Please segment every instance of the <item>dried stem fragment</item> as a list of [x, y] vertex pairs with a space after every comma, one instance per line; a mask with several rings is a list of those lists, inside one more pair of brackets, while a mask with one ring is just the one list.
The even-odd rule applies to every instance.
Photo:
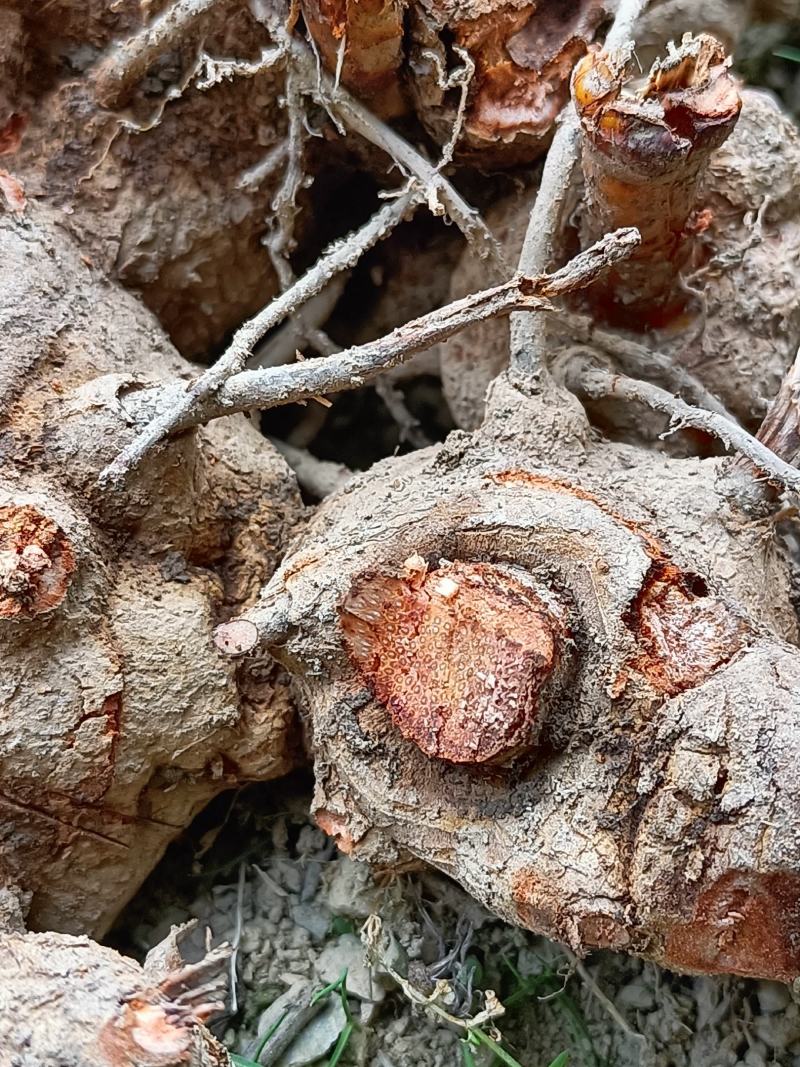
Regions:
[[675, 284], [692, 251], [692, 229], [702, 227], [702, 216], [692, 222], [692, 214], [698, 207], [698, 196], [709, 155], [724, 142], [736, 124], [742, 102], [722, 46], [709, 35], [685, 36], [679, 48], [672, 48], [665, 59], [655, 63], [644, 87], [635, 93], [623, 90], [629, 75], [630, 51], [593, 53], [577, 64], [571, 89], [583, 132], [583, 166], [586, 184], [586, 208], [583, 218], [584, 239], [591, 241], [598, 234], [623, 225], [638, 227], [642, 235], [642, 246], [636, 255], [594, 291], [591, 298], [606, 318], [639, 328], [664, 324], [681, 309], [685, 298]]
[[101, 474], [101, 482], [112, 483], [122, 481], [148, 452], [212, 396], [227, 379], [243, 369], [257, 341], [324, 288], [338, 274], [349, 269], [360, 259], [361, 255], [394, 228], [417, 203], [414, 193], [406, 193], [380, 210], [359, 230], [331, 247], [304, 276], [277, 297], [258, 314], [240, 327], [227, 350], [212, 367], [198, 378], [169, 410], [153, 420], [120, 454]]
[[570, 366], [566, 372], [567, 382], [576, 394], [587, 399], [614, 397], [645, 405], [670, 417], [672, 431], [684, 428], [694, 428], [713, 435], [727, 447], [737, 452], [771, 480], [794, 492], [800, 491], [800, 470], [786, 462], [760, 439], [755, 438], [739, 425], [720, 413], [693, 406], [656, 385], [614, 373], [593, 364], [591, 359], [582, 358], [579, 353], [572, 353], [569, 358]]

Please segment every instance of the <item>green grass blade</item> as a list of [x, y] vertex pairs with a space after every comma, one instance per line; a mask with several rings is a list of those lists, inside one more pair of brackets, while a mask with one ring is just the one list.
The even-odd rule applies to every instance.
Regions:
[[470, 1031], [470, 1035], [473, 1039], [473, 1043], [477, 1042], [484, 1045], [493, 1052], [494, 1056], [509, 1067], [524, 1067], [521, 1063], [478, 1027]]
[[471, 1048], [467, 1040], [460, 1041], [464, 1067], [477, 1067]]
[[254, 1057], [256, 1064], [258, 1064], [262, 1053], [267, 1043], [270, 1039], [277, 1031], [285, 1019], [289, 1011], [284, 1011], [282, 1015], [278, 1018], [266, 1032], [263, 1037], [258, 1046]]
[[328, 1067], [336, 1067], [346, 1048], [354, 1029], [353, 1022], [348, 1020], [340, 1035], [333, 1052], [328, 1062]]
[[569, 1051], [563, 1051], [550, 1063], [549, 1067], [567, 1067], [569, 1060]]
[[319, 1001], [329, 996], [335, 991], [339, 990], [345, 985], [347, 976], [347, 970], [346, 968], [338, 978], [313, 994], [310, 1000], [310, 1004], [313, 1005]]

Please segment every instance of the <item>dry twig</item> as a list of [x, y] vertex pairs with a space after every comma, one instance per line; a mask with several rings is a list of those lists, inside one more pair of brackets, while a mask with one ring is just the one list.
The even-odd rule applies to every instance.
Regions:
[[172, 406], [160, 413], [116, 458], [100, 475], [101, 484], [120, 482], [134, 469], [147, 452], [179, 426], [193, 424], [192, 415], [231, 376], [243, 369], [255, 344], [269, 330], [294, 313], [310, 298], [321, 291], [334, 275], [353, 267], [363, 254], [396, 226], [416, 204], [416, 194], [408, 193], [382, 208], [362, 228], [331, 247], [306, 274], [239, 329], [229, 347], [216, 363], [191, 384], [182, 386], [180, 395], [172, 395]]
[[[539, 191], [531, 215], [518, 265], [518, 272], [529, 277], [543, 274], [552, 264], [556, 241], [561, 229], [563, 208], [577, 162], [580, 143], [579, 118], [569, 103], [562, 111], [557, 130], [544, 165]], [[512, 375], [529, 388], [537, 386], [544, 373], [544, 340], [537, 325], [537, 315], [512, 316], [510, 324], [511, 343], [510, 354]], [[626, 45], [633, 36], [636, 21], [647, 4], [647, 0], [621, 0], [614, 22], [606, 38], [605, 50], [613, 51]]]
[[204, 402], [193, 405], [175, 422], [173, 409], [185, 387], [179, 386], [137, 392], [130, 397], [129, 406], [144, 412], [156, 405], [162, 412], [152, 423], [170, 422], [172, 429], [178, 431], [223, 415], [255, 408], [269, 408], [363, 385], [381, 373], [474, 323], [517, 310], [554, 310], [547, 298], [563, 295], [589, 285], [609, 266], [631, 252], [639, 243], [638, 231], [628, 229], [611, 234], [572, 260], [556, 273], [531, 279], [517, 275], [509, 281], [448, 304], [398, 328], [383, 337], [343, 351], [332, 357], [311, 359], [288, 366], [238, 373], [225, 382], [214, 395], [208, 394]]
[[219, 4], [221, 0], [178, 0], [139, 33], [113, 48], [97, 69], [95, 87], [96, 98], [106, 106], [110, 107], [120, 103], [126, 94], [163, 52], [174, 46], [175, 41], [192, 29], [195, 24]]
[[616, 374], [598, 366], [589, 358], [583, 358], [575, 352], [566, 371], [567, 386], [580, 397], [594, 400], [611, 397], [641, 404], [670, 416], [670, 433], [685, 428], [692, 428], [706, 432], [719, 440], [729, 449], [737, 451], [770, 479], [795, 492], [800, 491], [800, 470], [787, 463], [743, 428], [721, 414], [690, 405], [652, 383]]
[[715, 411], [729, 419], [734, 418], [718, 398], [708, 390], [698, 378], [668, 355], [638, 341], [609, 330], [598, 327], [590, 315], [561, 313], [560, 322], [571, 340], [578, 344], [584, 344], [600, 350], [611, 357], [614, 364], [630, 377], [639, 378], [644, 377], [700, 407]]

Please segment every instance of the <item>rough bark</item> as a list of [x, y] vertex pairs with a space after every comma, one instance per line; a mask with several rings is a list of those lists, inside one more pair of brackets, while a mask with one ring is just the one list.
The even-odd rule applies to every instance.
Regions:
[[[146, 29], [139, 4], [57, 3], [3, 8], [11, 63], [0, 88], [14, 94], [0, 125], [2, 195], [0, 389], [0, 683], [0, 879], [30, 894], [30, 923], [63, 936], [7, 934], [0, 950], [31, 979], [34, 999], [56, 979], [60, 1013], [73, 1022], [64, 969], [91, 983], [86, 1032], [112, 1035], [81, 1062], [138, 1062], [129, 1047], [145, 1031], [154, 1063], [204, 1063], [192, 1014], [173, 1013], [167, 987], [143, 995], [137, 968], [66, 935], [103, 932], [175, 834], [219, 790], [289, 769], [299, 740], [284, 672], [292, 673], [316, 766], [315, 817], [351, 853], [390, 867], [411, 855], [443, 869], [504, 917], [568, 942], [577, 952], [610, 946], [688, 970], [793, 979], [800, 974], [798, 654], [790, 568], [775, 534], [774, 495], [728, 459], [679, 459], [601, 437], [553, 372], [558, 348], [601, 342], [592, 322], [578, 338], [576, 316], [559, 330], [548, 367], [494, 382], [483, 428], [337, 483], [309, 526], [286, 553], [303, 513], [289, 468], [242, 415], [196, 430], [202, 420], [354, 387], [474, 321], [514, 310], [540, 315], [577, 286], [530, 271], [486, 279], [508, 261], [445, 171], [461, 138], [462, 159], [530, 160], [548, 138], [574, 61], [600, 27], [606, 6], [579, 2], [565, 22], [557, 5], [417, 4], [408, 9], [308, 1], [303, 7], [329, 72], [291, 27], [296, 11], [254, 2], [260, 23], [223, 0], [151, 5]], [[277, 274], [289, 286], [307, 101], [385, 154], [410, 182], [406, 195], [453, 221], [485, 258], [457, 281], [469, 298], [332, 357], [239, 374], [256, 334], [198, 383], [150, 314], [117, 281], [139, 288], [185, 352], [207, 348], [263, 301]], [[696, 233], [699, 249], [684, 319], [658, 338], [698, 395], [704, 388], [745, 419], [757, 418], [796, 349], [797, 137], [781, 114], [752, 96], [735, 135], [710, 161]], [[484, 389], [507, 358], [507, 335], [488, 326], [464, 345], [475, 375], [454, 363], [463, 425], [477, 427]], [[401, 109], [400, 72], [417, 71], [417, 114], [445, 147], [439, 164], [336, 84], [337, 72], [387, 117]], [[56, 1057], [63, 1032], [40, 1013], [31, 1024], [32, 1057]], [[641, 241], [630, 231], [606, 240], [582, 286]], [[148, 425], [161, 428], [114, 479], [98, 477]], [[627, 334], [619, 346], [656, 376], [643, 337]], [[204, 63], [205, 91], [197, 83], [194, 52], [202, 36], [210, 53], [238, 58]], [[529, 204], [505, 218], [509, 248], [528, 222]], [[545, 243], [566, 257], [579, 232], [551, 230]], [[275, 210], [266, 252], [260, 243], [269, 206]], [[277, 108], [278, 88], [286, 93], [288, 134]], [[684, 228], [693, 206], [684, 195], [676, 225]]]
[[272, 570], [301, 511], [294, 478], [282, 459], [242, 415], [179, 437], [153, 457], [147, 469], [113, 492], [99, 490], [96, 475], [135, 431], [125, 398], [169, 374], [185, 378], [192, 373], [141, 304], [85, 262], [57, 220], [30, 205], [23, 218], [0, 217], [3, 325], [0, 358], [0, 591], [1, 696], [0, 767], [2, 774], [0, 876], [34, 893], [29, 919], [35, 928], [99, 935], [105, 930], [177, 833], [214, 794], [239, 782], [282, 774], [295, 763], [292, 706], [280, 674], [267, 658], [233, 669], [216, 657], [210, 640], [214, 625], [250, 601]]
[[[380, 464], [323, 504], [296, 552], [291, 551], [246, 618], [294, 675], [313, 742], [317, 787], [313, 806], [318, 822], [350, 853], [389, 867], [410, 854], [438, 866], [503, 917], [567, 942], [580, 954], [597, 947], [624, 949], [682, 970], [791, 979], [798, 975], [800, 837], [794, 813], [800, 796], [796, 720], [800, 662], [787, 561], [758, 502], [743, 508], [742, 484], [727, 460], [679, 460], [595, 439], [574, 403], [562, 392], [527, 400], [502, 378], [493, 386], [487, 423], [477, 435], [454, 435], [444, 446]], [[559, 619], [547, 624], [562, 664], [557, 668], [537, 633], [544, 609]], [[485, 623], [485, 604], [497, 595], [501, 581], [507, 605]], [[494, 641], [506, 648], [490, 668], [484, 654]], [[432, 625], [442, 646], [419, 640]]]

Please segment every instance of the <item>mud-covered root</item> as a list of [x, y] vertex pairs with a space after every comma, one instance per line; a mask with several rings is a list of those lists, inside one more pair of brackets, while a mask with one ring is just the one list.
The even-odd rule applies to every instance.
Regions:
[[552, 413], [527, 405], [503, 378], [493, 386], [491, 414], [483, 432], [379, 466], [327, 501], [264, 590], [260, 603], [243, 616], [248, 642], [261, 638], [293, 674], [313, 739], [316, 774], [315, 817], [352, 855], [388, 866], [412, 855], [443, 869], [502, 917], [566, 942], [580, 953], [603, 946], [642, 955], [678, 969], [790, 979], [800, 974], [798, 911], [800, 842], [794, 812], [800, 797], [800, 755], [795, 724], [800, 671], [787, 562], [734, 500], [721, 495], [727, 461], [679, 460], [594, 440], [586, 452], [576, 426], [557, 440], [535, 428]]
[[227, 1053], [203, 1025], [224, 1010], [227, 984], [226, 966], [230, 950], [224, 945], [196, 963], [187, 964], [181, 957], [178, 945], [183, 930], [174, 927], [167, 939], [150, 953], [143, 967], [86, 937], [7, 930], [0, 937], [0, 1066], [5, 1067], [40, 1067], [51, 1064], [79, 1064], [83, 1067], [209, 1067], [225, 1067], [230, 1063]]
[[224, 788], [285, 773], [299, 758], [292, 703], [282, 674], [266, 656], [232, 667], [219, 660], [212, 643], [213, 626], [248, 604], [271, 573], [301, 509], [295, 480], [284, 462], [253, 426], [240, 417], [187, 433], [157, 451], [124, 487], [101, 491], [97, 474], [136, 430], [129, 399], [166, 374], [192, 374], [139, 301], [89, 267], [50, 214], [32, 204], [23, 221], [0, 217], [3, 325], [0, 347], [0, 721], [0, 882], [13, 881], [33, 895], [29, 916], [31, 927], [102, 936], [174, 838], [201, 807]]
[[[201, 55], [230, 58], [255, 66], [270, 40], [249, 13], [248, 5], [221, 0], [190, 0], [152, 5], [59, 1], [53, 4], [21, 5], [11, 59], [20, 73], [7, 84], [0, 74], [0, 129], [12, 113], [25, 117], [25, 129], [19, 149], [1, 162], [31, 197], [63, 210], [87, 260], [141, 294], [183, 354], [192, 358], [219, 344], [278, 287], [262, 238], [267, 230], [271, 206], [286, 160], [285, 117], [280, 104], [285, 74], [280, 64], [267, 65], [252, 77], [222, 77], [203, 91]], [[246, 179], [272, 153], [274, 164], [253, 181]]]
[[685, 37], [680, 46], [654, 65], [644, 87], [634, 95], [623, 88], [630, 75], [631, 57], [592, 52], [577, 65], [572, 78], [572, 94], [583, 128], [583, 171], [587, 196], [582, 214], [584, 237], [590, 243], [602, 233], [622, 225], [636, 225], [643, 240], [639, 251], [592, 291], [592, 308], [602, 316], [632, 328], [665, 324], [679, 312], [686, 298], [677, 291], [677, 279], [692, 253], [690, 216], [699, 207], [698, 196], [709, 156], [730, 134], [740, 113], [740, 97], [722, 46], [709, 36]]

